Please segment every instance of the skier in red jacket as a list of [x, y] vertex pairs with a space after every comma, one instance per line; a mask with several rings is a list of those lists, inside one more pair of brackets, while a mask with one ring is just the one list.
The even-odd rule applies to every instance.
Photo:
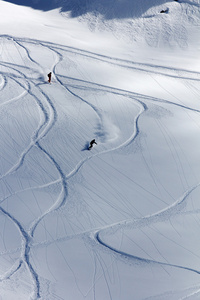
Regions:
[[47, 75], [49, 79], [48, 80], [49, 83], [51, 83], [51, 79], [52, 73], [51, 72]]

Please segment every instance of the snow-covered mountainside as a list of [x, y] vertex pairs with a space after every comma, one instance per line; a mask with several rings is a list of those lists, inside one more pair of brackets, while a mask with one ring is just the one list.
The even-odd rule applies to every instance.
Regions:
[[[0, 175], [0, 300], [53, 300], [57, 299], [72, 300], [154, 300], [200, 299], [199, 275], [200, 271], [199, 239], [200, 223], [200, 157], [200, 47], [199, 28], [200, 6], [199, 0], [188, 1], [136, 0], [48, 0], [15, 0], [0, 2]], [[88, 147], [92, 138], [97, 142], [89, 151]], [[50, 84], [46, 75], [52, 71], [52, 79]]]

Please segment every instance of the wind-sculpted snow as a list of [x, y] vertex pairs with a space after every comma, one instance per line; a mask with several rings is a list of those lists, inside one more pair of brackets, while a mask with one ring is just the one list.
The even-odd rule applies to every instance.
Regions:
[[[147, 10], [153, 5], [146, 0], [141, 0], [139, 6], [137, 2], [128, 0], [126, 1], [117, 1], [111, 0], [107, 1], [103, 0], [98, 0], [93, 1], [89, 0], [81, 0], [83, 1], [77, 0], [36, 0], [38, 1], [32, 0], [4, 0], [14, 4], [27, 6], [38, 9], [47, 10], [53, 9], [58, 7], [62, 9], [62, 11], [70, 11], [73, 17], [74, 17], [91, 12], [98, 12], [104, 14], [106, 18], [121, 18], [138, 16]], [[161, 5], [166, 3], [166, 0], [155, 0], [154, 5]]]
[[[0, 299], [77, 299], [124, 299], [170, 299], [184, 299], [199, 296], [199, 250], [198, 241], [199, 219], [199, 188], [200, 174], [198, 162], [200, 144], [197, 138], [199, 131], [199, 87], [200, 73], [191, 69], [139, 62], [96, 53], [69, 46], [31, 39], [6, 35], [0, 37], [1, 50], [0, 73], [0, 91], [1, 95], [0, 110], [1, 119], [0, 130], [1, 163], [0, 174], [0, 221], [1, 227], [0, 266]], [[89, 142], [95, 137], [98, 144], [88, 151]], [[52, 83], [47, 83], [47, 74], [52, 70]]]

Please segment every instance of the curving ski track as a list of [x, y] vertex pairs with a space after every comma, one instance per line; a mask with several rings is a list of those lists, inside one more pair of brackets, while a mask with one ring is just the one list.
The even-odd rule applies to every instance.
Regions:
[[[1, 276], [1, 281], [11, 278], [21, 267], [24, 264], [29, 272], [32, 282], [32, 288], [33, 292], [30, 296], [35, 300], [41, 298], [41, 291], [40, 276], [35, 270], [31, 261], [30, 251], [34, 244], [34, 234], [37, 227], [43, 219], [66, 204], [68, 197], [68, 180], [77, 174], [84, 164], [95, 157], [124, 148], [133, 143], [140, 133], [139, 120], [143, 113], [147, 112], [149, 103], [164, 103], [167, 105], [181, 108], [187, 111], [199, 113], [200, 110], [193, 108], [164, 99], [159, 99], [110, 86], [70, 77], [57, 73], [57, 68], [63, 59], [63, 55], [69, 53], [75, 54], [91, 60], [98, 61], [124, 68], [132, 69], [149, 74], [157, 74], [168, 77], [194, 81], [200, 81], [200, 73], [186, 70], [179, 70], [165, 67], [132, 62], [77, 49], [60, 45], [56, 45], [42, 41], [37, 41], [29, 39], [24, 39], [8, 36], [1, 36], [0, 39], [9, 39], [15, 46], [18, 52], [24, 51], [27, 60], [34, 67], [15, 65], [8, 62], [0, 61], [0, 65], [8, 71], [2, 71], [0, 80], [0, 92], [4, 91], [9, 81], [13, 81], [23, 90], [22, 93], [0, 104], [0, 108], [11, 105], [17, 101], [23, 99], [28, 94], [35, 103], [41, 116], [41, 120], [32, 137], [30, 137], [29, 145], [25, 147], [16, 161], [5, 173], [0, 176], [0, 180], [4, 179], [18, 171], [23, 165], [32, 148], [36, 147], [51, 163], [57, 174], [57, 179], [45, 185], [49, 186], [59, 182], [62, 187], [61, 191], [55, 203], [34, 220], [28, 228], [24, 227], [19, 219], [16, 218], [2, 207], [0, 207], [0, 212], [14, 224], [18, 231], [21, 237], [21, 254], [18, 260], [8, 272]], [[129, 138], [114, 147], [108, 148], [94, 154], [90, 152], [88, 156], [79, 161], [67, 175], [64, 171], [56, 158], [42, 145], [42, 140], [47, 136], [58, 120], [58, 116], [56, 106], [54, 101], [44, 90], [41, 83], [36, 79], [31, 79], [27, 72], [33, 72], [38, 71], [39, 74], [43, 68], [36, 60], [32, 58], [31, 53], [28, 48], [29, 44], [33, 47], [37, 45], [54, 54], [56, 57], [53, 68], [53, 72], [55, 76], [56, 82], [65, 93], [73, 96], [79, 101], [87, 105], [93, 110], [103, 129], [103, 123], [102, 112], [95, 105], [83, 98], [80, 94], [81, 89], [92, 91], [99, 91], [126, 97], [130, 101], [131, 101], [139, 108], [139, 112], [134, 120], [134, 127], [132, 133]], [[109, 229], [115, 230], [115, 227], [134, 225], [135, 220], [125, 220], [114, 224], [110, 224], [101, 228], [84, 232], [80, 236], [87, 235], [88, 239], [93, 239], [101, 246], [117, 255], [133, 260], [138, 260], [144, 263], [152, 263], [182, 269], [200, 274], [200, 271], [187, 267], [146, 259], [125, 253], [104, 242], [101, 233]], [[180, 201], [175, 201], [174, 204], [151, 216], [142, 218], [137, 222], [137, 226], [151, 223], [160, 218], [162, 220], [170, 214], [176, 213], [181, 210], [182, 205], [187, 201], [187, 197], [199, 186], [199, 184], [190, 189], [188, 189]], [[1, 203], [6, 202], [9, 196], [1, 199]], [[68, 80], [71, 82], [66, 84], [63, 80]], [[34, 188], [40, 188], [39, 185]], [[16, 191], [17, 194], [22, 191]]]

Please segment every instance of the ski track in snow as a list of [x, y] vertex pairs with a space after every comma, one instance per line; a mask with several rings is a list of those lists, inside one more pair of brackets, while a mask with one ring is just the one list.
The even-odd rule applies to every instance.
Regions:
[[124, 258], [132, 259], [145, 263], [153, 263], [165, 266], [169, 266], [183, 269], [194, 272], [198, 274], [200, 274], [200, 270], [197, 270], [190, 268], [182, 266], [176, 265], [171, 264], [143, 258], [128, 254], [122, 251], [116, 249], [111, 246], [103, 241], [103, 240], [100, 236], [101, 233], [109, 229], [119, 229], [119, 225], [123, 225], [123, 226], [128, 228], [131, 224], [135, 228], [140, 227], [147, 226], [150, 224], [160, 221], [166, 220], [171, 216], [178, 213], [182, 210], [182, 208], [187, 200], [187, 199], [193, 191], [200, 186], [200, 183], [199, 183], [187, 191], [185, 193], [182, 198], [174, 203], [170, 206], [152, 215], [148, 216], [145, 217], [135, 221], [130, 220], [126, 220], [112, 225], [107, 226], [106, 225], [104, 229], [102, 228], [92, 233], [90, 236], [91, 239], [95, 240], [104, 247], [121, 256]]
[[2, 78], [0, 85], [0, 91], [2, 91], [5, 87], [7, 83], [7, 81], [6, 77], [1, 75], [1, 80]]
[[[24, 90], [22, 93], [0, 104], [0, 108], [23, 98], [28, 94], [35, 102], [41, 114], [41, 120], [33, 135], [30, 139], [29, 145], [25, 148], [16, 162], [7, 172], [0, 177], [1, 180], [14, 173], [22, 167], [27, 155], [33, 147], [37, 147], [47, 158], [56, 170], [58, 175], [58, 179], [45, 185], [34, 187], [41, 188], [59, 182], [62, 184], [62, 189], [55, 203], [50, 207], [40, 216], [34, 220], [28, 230], [24, 228], [21, 222], [0, 206], [0, 212], [5, 216], [11, 220], [18, 230], [21, 237], [21, 255], [9, 271], [0, 277], [0, 281], [6, 280], [18, 271], [23, 264], [25, 264], [29, 272], [32, 279], [33, 290], [32, 299], [40, 299], [40, 278], [30, 261], [30, 253], [31, 247], [41, 246], [42, 243], [34, 246], [34, 233], [38, 225], [47, 215], [60, 208], [66, 203], [68, 195], [67, 182], [70, 178], [74, 176], [87, 161], [97, 156], [125, 147], [134, 141], [140, 132], [138, 123], [141, 115], [148, 110], [148, 102], [154, 102], [177, 106], [186, 110], [190, 110], [199, 113], [200, 111], [196, 109], [162, 99], [158, 99], [129, 91], [82, 80], [61, 75], [57, 73], [57, 67], [63, 59], [61, 52], [76, 54], [85, 58], [103, 62], [123, 68], [138, 70], [150, 74], [157, 74], [169, 77], [193, 81], [200, 81], [200, 73], [191, 71], [133, 62], [106, 56], [70, 47], [29, 39], [14, 38], [10, 36], [1, 36], [0, 38], [8, 39], [13, 42], [18, 50], [22, 49], [26, 52], [27, 59], [34, 67], [40, 73], [43, 69], [41, 65], [33, 59], [27, 45], [39, 45], [49, 51], [54, 53], [56, 57], [53, 67], [53, 72], [57, 82], [61, 88], [89, 106], [97, 116], [101, 125], [103, 126], [103, 119], [101, 111], [94, 105], [73, 91], [76, 90], [81, 91], [81, 89], [104, 92], [124, 96], [135, 103], [139, 108], [139, 112], [134, 121], [134, 126], [132, 134], [127, 140], [115, 147], [94, 154], [90, 154], [78, 163], [69, 174], [64, 174], [62, 168], [57, 161], [41, 144], [42, 139], [48, 134], [55, 124], [58, 118], [56, 108], [52, 100], [44, 91], [41, 84], [34, 79], [31, 80], [24, 71], [31, 71], [31, 67], [24, 66], [20, 66], [0, 61], [0, 66], [7, 68], [7, 72], [2, 72], [0, 79], [0, 91], [4, 91], [9, 81], [13, 81]], [[138, 260], [144, 263], [150, 263], [179, 268], [194, 272], [200, 274], [199, 270], [173, 264], [146, 259], [125, 253], [115, 248], [104, 242], [101, 233], [121, 226], [128, 227], [130, 224], [134, 226], [143, 226], [157, 221], [158, 219], [163, 220], [171, 214], [176, 213], [180, 210], [187, 198], [200, 184], [188, 189], [181, 200], [176, 201], [174, 204], [153, 215], [142, 218], [136, 221], [130, 220], [125, 220], [121, 222], [81, 233], [80, 236], [87, 236], [88, 240], [92, 240], [114, 254], [130, 260]], [[71, 81], [71, 83], [65, 84], [61, 79], [66, 79]], [[36, 95], [35, 91], [39, 92], [41, 99]], [[2, 202], [6, 201], [6, 197], [0, 201]], [[23, 84], [20, 82], [23, 78]]]

